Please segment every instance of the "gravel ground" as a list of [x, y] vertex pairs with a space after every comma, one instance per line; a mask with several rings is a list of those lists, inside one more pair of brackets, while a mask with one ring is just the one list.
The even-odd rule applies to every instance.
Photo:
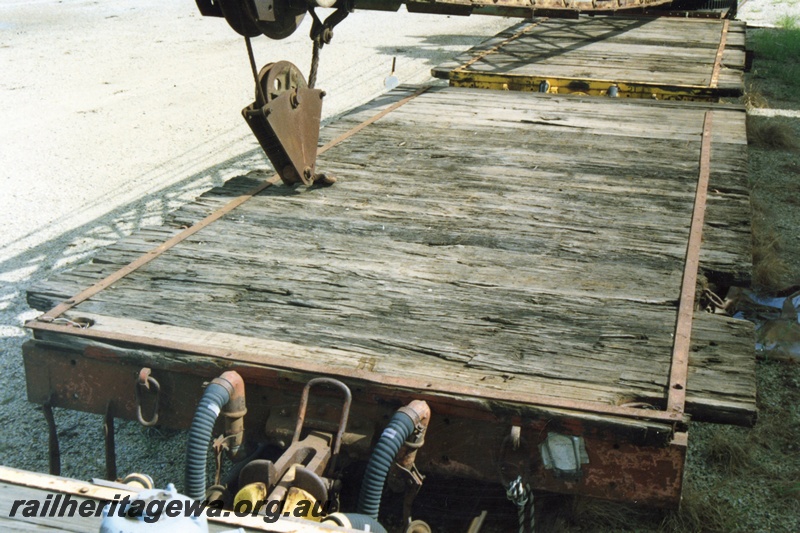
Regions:
[[[0, 421], [7, 429], [0, 438], [0, 464], [36, 471], [47, 472], [47, 430], [40, 410], [26, 401], [20, 346], [29, 335], [19, 326], [34, 314], [25, 304], [24, 293], [31, 284], [90, 256], [96, 250], [144, 225], [157, 224], [165, 214], [244, 169], [266, 162], [238, 112], [252, 97], [252, 85], [243, 44], [221, 20], [200, 17], [193, 3], [149, 0], [107, 2], [42, 0], [0, 3], [0, 146], [0, 246]], [[397, 75], [402, 82], [417, 83], [426, 79], [431, 66], [505, 28], [510, 21], [486, 17], [457, 18], [389, 13], [356, 13], [337, 29], [334, 44], [323, 49], [318, 85], [328, 91], [324, 116], [332, 116], [380, 94], [394, 55], [398, 60]], [[775, 497], [759, 478], [747, 475], [759, 462], [740, 465], [741, 487], [731, 482], [723, 491], [713, 470], [716, 428], [698, 424], [693, 430], [689, 459], [689, 491], [703, 496], [689, 500], [734, 515], [746, 508], [763, 530], [800, 530], [797, 517], [778, 516], [762, 502]], [[119, 422], [117, 439], [119, 472], [140, 471], [153, 474], [158, 485], [182, 480], [184, 434], [141, 428], [138, 424]], [[64, 476], [85, 479], [102, 476], [104, 469], [102, 430], [100, 417], [57, 410]], [[297, 33], [285, 41], [256, 40], [258, 62], [286, 58], [306, 70], [310, 56], [307, 19]], [[759, 25], [774, 25], [800, 14], [800, 0], [773, 1], [749, 0], [740, 8], [740, 18]], [[630, 521], [617, 529], [727, 530], [731, 522], [681, 523], [673, 516], [631, 514], [630, 508], [612, 511]], [[569, 516], [553, 519], [556, 529], [592, 531], [606, 529], [597, 515], [576, 503], [568, 508]], [[796, 408], [789, 416], [779, 407], [800, 397], [769, 389], [761, 394], [769, 419], [799, 421]], [[760, 377], [763, 383], [798, 379], [796, 371], [785, 378], [781, 365], [769, 365]], [[750, 439], [745, 430], [730, 428], [730, 441]], [[784, 509], [798, 509], [790, 496]]]
[[800, 1], [796, 0], [739, 0], [738, 19], [747, 21], [748, 25], [756, 27], [779, 27], [792, 20], [794, 20], [796, 24], [800, 24]]

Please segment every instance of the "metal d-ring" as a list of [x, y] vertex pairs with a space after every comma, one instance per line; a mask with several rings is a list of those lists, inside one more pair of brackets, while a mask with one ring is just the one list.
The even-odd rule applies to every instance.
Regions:
[[[159, 417], [158, 413], [160, 397], [160, 384], [155, 378], [151, 376], [151, 369], [146, 367], [141, 369], [137, 378], [135, 388], [136, 403], [137, 405], [136, 413], [139, 423], [147, 427], [151, 427], [156, 425]], [[142, 413], [142, 398], [145, 391], [153, 393], [155, 397], [154, 401], [153, 414], [149, 419], [145, 419]]]

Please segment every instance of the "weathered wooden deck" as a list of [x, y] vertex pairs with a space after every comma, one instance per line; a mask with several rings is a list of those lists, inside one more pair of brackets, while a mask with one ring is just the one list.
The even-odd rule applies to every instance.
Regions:
[[[92, 318], [94, 325], [84, 330], [49, 324], [61, 338], [96, 335], [105, 342], [132, 342], [185, 352], [203, 345], [224, 360], [358, 380], [382, 387], [529, 406], [579, 404], [583, 412], [640, 401], [664, 409], [684, 260], [698, 176], [701, 131], [709, 105], [568, 97], [434, 87], [329, 150], [320, 159], [317, 167], [340, 178], [333, 187], [302, 189], [272, 186], [63, 315]], [[713, 106], [711, 174], [700, 271], [722, 285], [748, 282], [750, 267], [749, 203], [745, 181], [746, 147], [744, 109]], [[693, 322], [686, 409], [695, 419], [751, 424], [755, 414], [753, 335], [750, 323], [697, 311]], [[176, 212], [164, 226], [146, 228], [101, 252], [93, 262], [56, 276], [29, 291], [29, 304], [44, 312], [152, 249], [268, 177], [259, 173], [231, 181]], [[323, 130], [328, 140], [410, 92], [402, 88], [354, 112]]]
[[716, 99], [722, 96], [738, 96], [744, 93], [743, 72], [745, 65], [745, 23], [737, 21], [676, 18], [643, 18], [585, 17], [575, 20], [543, 19], [519, 23], [458, 57], [433, 69], [434, 76], [450, 80], [455, 86], [537, 91], [542, 80], [548, 80], [552, 92], [583, 92], [596, 95], [605, 93], [611, 83], [618, 85], [620, 96], [666, 99]]

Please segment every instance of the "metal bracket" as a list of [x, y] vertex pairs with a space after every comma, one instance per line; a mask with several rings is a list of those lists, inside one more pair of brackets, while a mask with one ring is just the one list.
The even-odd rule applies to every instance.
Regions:
[[570, 436], [549, 432], [545, 441], [540, 444], [540, 451], [544, 468], [552, 470], [556, 477], [571, 479], [580, 478], [582, 465], [590, 463], [583, 438], [578, 436]]
[[61, 474], [60, 448], [57, 427], [53, 413], [52, 404], [55, 398], [55, 394], [51, 394], [47, 402], [42, 405], [43, 413], [48, 426], [48, 430], [49, 474], [57, 476]]
[[103, 424], [105, 451], [106, 479], [114, 482], [117, 478], [117, 469], [115, 443], [115, 432], [114, 409], [113, 401], [109, 401], [107, 405]]
[[353, 9], [349, 5], [345, 5], [336, 9], [336, 11], [327, 17], [324, 22], [316, 15], [313, 7], [308, 10], [314, 20], [310, 31], [310, 37], [320, 49], [326, 44], [330, 44], [333, 37], [333, 28], [344, 20]]
[[[292, 486], [296, 486], [326, 501], [335, 489], [336, 483], [324, 477], [325, 473], [335, 473], [336, 461], [341, 447], [342, 437], [347, 425], [352, 398], [350, 390], [343, 382], [330, 378], [315, 378], [308, 382], [302, 392], [295, 429], [290, 445], [275, 463], [265, 460], [255, 460], [244, 466], [239, 475], [239, 485], [244, 486], [256, 482], [262, 482], [267, 486], [269, 499], [281, 501]], [[303, 437], [306, 414], [311, 388], [323, 384], [338, 388], [343, 394], [342, 411], [334, 433], [313, 428]], [[291, 476], [286, 475], [293, 472]]]
[[309, 88], [298, 68], [291, 63], [283, 61], [263, 67], [257, 76], [256, 97], [254, 102], [242, 110], [242, 114], [283, 182], [288, 185], [300, 183], [311, 185], [316, 181], [328, 180], [324, 175], [317, 175], [315, 169], [322, 105], [323, 91]]
[[303, 429], [310, 391], [313, 386], [324, 384], [338, 388], [344, 394], [344, 399], [338, 426], [331, 445], [332, 453], [329, 469], [331, 471], [335, 470], [335, 465], [341, 446], [342, 436], [347, 426], [352, 399], [351, 391], [345, 384], [338, 380], [331, 378], [316, 378], [309, 381], [304, 388], [302, 394], [299, 408], [296, 428], [292, 440], [292, 444], [298, 442]]
[[271, 22], [275, 22], [276, 20], [274, 8], [274, 0], [254, 0], [254, 4], [256, 13], [256, 18], [260, 21]]
[[410, 467], [406, 468], [396, 463], [395, 464], [397, 474], [404, 482], [406, 487], [403, 505], [403, 524], [408, 526], [411, 522], [413, 503], [422, 486], [425, 476], [420, 473], [415, 463], [412, 463]]

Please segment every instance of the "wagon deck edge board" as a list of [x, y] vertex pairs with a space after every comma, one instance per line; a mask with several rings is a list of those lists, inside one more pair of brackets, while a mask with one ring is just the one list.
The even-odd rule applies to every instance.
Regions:
[[577, 21], [542, 19], [517, 24], [454, 59], [432, 69], [432, 76], [450, 80], [451, 86], [538, 92], [546, 82], [548, 91], [564, 93], [580, 92], [597, 96], [606, 96], [613, 85], [621, 97], [716, 101], [721, 97], [737, 97], [743, 94], [743, 71], [746, 64], [743, 23], [728, 20], [620, 18], [583, 17]]

